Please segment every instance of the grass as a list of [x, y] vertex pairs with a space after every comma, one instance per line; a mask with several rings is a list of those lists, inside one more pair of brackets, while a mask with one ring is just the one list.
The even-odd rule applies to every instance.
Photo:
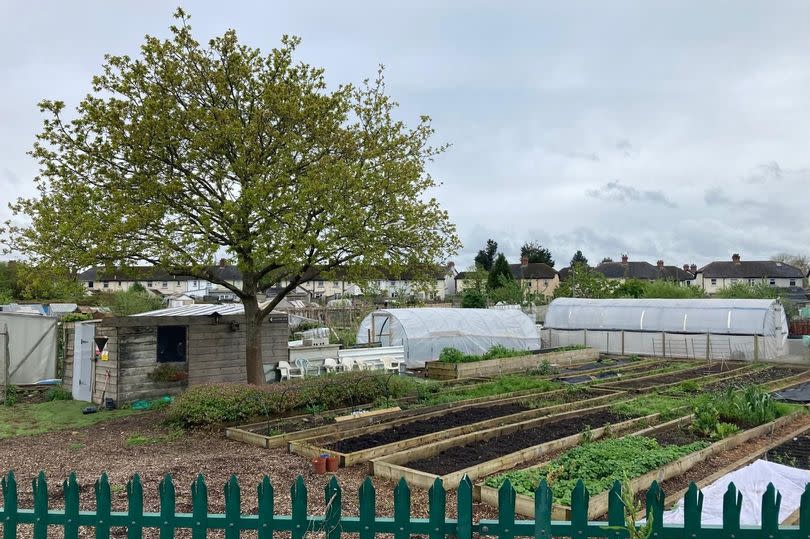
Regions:
[[183, 429], [175, 428], [167, 434], [158, 436], [149, 436], [137, 433], [130, 435], [125, 442], [125, 446], [129, 447], [133, 447], [151, 445], [168, 444], [175, 441], [183, 436]]
[[137, 411], [126, 409], [107, 411], [101, 411], [94, 414], [83, 415], [81, 409], [90, 405], [86, 402], [76, 401], [52, 401], [35, 404], [22, 404], [8, 407], [0, 405], [0, 439], [22, 436], [31, 436], [56, 431], [83, 428], [97, 423], [130, 415]]
[[691, 413], [691, 406], [693, 399], [662, 395], [653, 393], [641, 396], [635, 399], [615, 404], [611, 407], [611, 411], [628, 418], [645, 416], [657, 413], [661, 413], [661, 420], [664, 421]]

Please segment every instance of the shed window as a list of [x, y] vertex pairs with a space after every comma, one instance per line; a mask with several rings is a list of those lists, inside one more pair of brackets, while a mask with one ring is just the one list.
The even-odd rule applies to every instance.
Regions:
[[718, 284], [717, 283], [717, 279], [716, 278], [712, 278], [711, 280], [711, 284], [714, 285]]
[[792, 286], [796, 286], [796, 280], [790, 280], [789, 285], [789, 286], [794, 287]]
[[103, 281], [103, 288], [109, 288], [109, 282], [107, 281]]
[[185, 362], [187, 345], [186, 330], [186, 326], [161, 326], [157, 328], [157, 362], [161, 363], [170, 362]]
[[772, 278], [769, 280], [769, 284], [772, 286], [775, 286], [776, 282], [774, 278]]
[[148, 281], [147, 284], [147, 288], [151, 288], [153, 287], [153, 283], [152, 281]]
[[94, 287], [94, 283], [93, 281], [89, 281], [88, 284], [88, 288], [92, 288]]

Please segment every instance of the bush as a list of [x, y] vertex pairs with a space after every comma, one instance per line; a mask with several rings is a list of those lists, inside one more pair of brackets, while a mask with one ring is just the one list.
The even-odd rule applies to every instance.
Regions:
[[147, 376], [151, 381], [158, 382], [169, 382], [182, 380], [186, 378], [187, 374], [185, 370], [170, 364], [165, 363], [156, 367], [154, 370], [147, 374]]
[[47, 390], [45, 394], [45, 399], [48, 401], [55, 401], [72, 400], [72, 393], [68, 390], [61, 386], [56, 386]]
[[320, 412], [332, 409], [371, 403], [380, 398], [400, 398], [416, 391], [416, 382], [408, 377], [373, 373], [354, 372], [326, 375], [299, 381], [287, 382], [260, 387], [240, 384], [224, 384], [197, 386], [180, 395], [168, 408], [167, 419], [172, 423], [185, 428], [203, 427], [240, 422], [257, 417], [267, 417], [285, 412], [300, 411]]
[[509, 349], [500, 345], [495, 345], [489, 351], [482, 355], [465, 354], [457, 349], [450, 347], [443, 349], [439, 356], [438, 361], [445, 363], [466, 363], [482, 361], [492, 359], [501, 359], [532, 354], [529, 351]]

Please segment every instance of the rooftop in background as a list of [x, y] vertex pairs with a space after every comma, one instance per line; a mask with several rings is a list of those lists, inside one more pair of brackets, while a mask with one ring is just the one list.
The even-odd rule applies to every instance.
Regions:
[[606, 278], [615, 279], [625, 279], [656, 280], [660, 279], [674, 281], [688, 281], [694, 279], [694, 274], [684, 271], [681, 267], [664, 265], [663, 260], [659, 260], [655, 266], [645, 261], [629, 261], [627, 255], [623, 255], [621, 262], [602, 262], [593, 269], [603, 274]]
[[[210, 316], [216, 314], [223, 316], [244, 314], [244, 308], [242, 304], [195, 304], [190, 305], [168, 308], [136, 314], [131, 316], [138, 317], [178, 317], [201, 316]], [[273, 311], [274, 314], [286, 314], [274, 311]]]
[[734, 254], [731, 261], [713, 261], [697, 271], [707, 278], [778, 278], [801, 279], [806, 276], [801, 269], [781, 262], [769, 261], [742, 261], [739, 254]]
[[[197, 277], [181, 274], [175, 274], [154, 266], [135, 266], [130, 268], [105, 270], [104, 268], [91, 268], [78, 275], [78, 281], [156, 281], [189, 280], [199, 279]], [[236, 266], [220, 264], [216, 266], [209, 266], [210, 270], [221, 279], [228, 281], [237, 281], [242, 279], [242, 274]]]

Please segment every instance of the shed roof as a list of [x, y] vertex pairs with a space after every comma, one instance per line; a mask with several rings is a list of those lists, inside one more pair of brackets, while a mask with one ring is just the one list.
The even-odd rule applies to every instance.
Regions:
[[[234, 304], [195, 304], [168, 308], [136, 314], [131, 316], [138, 317], [178, 317], [201, 316], [209, 316], [215, 313], [223, 316], [232, 315], [244, 315], [244, 306], [239, 302]], [[274, 314], [287, 314], [284, 313], [273, 311]]]
[[703, 274], [704, 278], [786, 278], [801, 279], [805, 276], [802, 270], [793, 266], [779, 262], [771, 261], [717, 261], [709, 263], [697, 272]]

